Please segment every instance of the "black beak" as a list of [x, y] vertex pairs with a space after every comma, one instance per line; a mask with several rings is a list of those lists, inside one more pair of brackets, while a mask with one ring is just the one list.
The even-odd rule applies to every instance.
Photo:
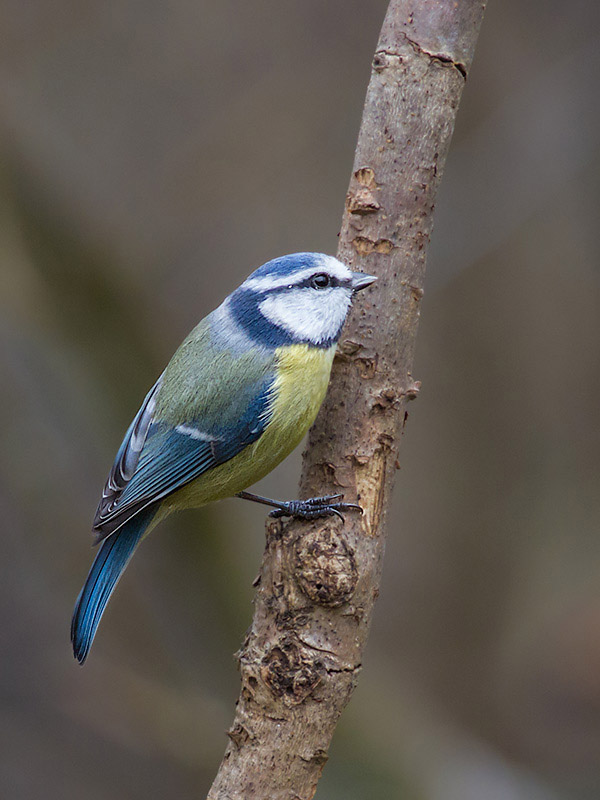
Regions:
[[356, 272], [352, 272], [352, 284], [353, 292], [357, 292], [367, 287], [378, 279], [374, 276], [370, 275], [366, 273]]

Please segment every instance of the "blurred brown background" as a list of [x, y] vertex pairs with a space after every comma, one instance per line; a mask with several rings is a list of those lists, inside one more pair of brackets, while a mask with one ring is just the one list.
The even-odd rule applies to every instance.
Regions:
[[[71, 657], [68, 636], [72, 605], [91, 561], [90, 519], [119, 440], [143, 396], [187, 331], [260, 262], [301, 248], [334, 252], [372, 54], [387, 2], [347, 0], [170, 1], [2, 0], [0, 187], [1, 540], [0, 607], [0, 797], [10, 800], [185, 800], [204, 796], [223, 752], [239, 681], [232, 657], [250, 621], [252, 586], [262, 552], [264, 512], [234, 500], [171, 520], [141, 548], [111, 603], [88, 663], [80, 670]], [[581, 800], [600, 797], [600, 543], [599, 528], [600, 184], [600, 7], [596, 0], [491, 2], [462, 105], [438, 208], [415, 374], [424, 384], [405, 434], [384, 578], [361, 682], [337, 732], [317, 798], [321, 800]], [[263, 483], [273, 496], [295, 496], [298, 454]]]

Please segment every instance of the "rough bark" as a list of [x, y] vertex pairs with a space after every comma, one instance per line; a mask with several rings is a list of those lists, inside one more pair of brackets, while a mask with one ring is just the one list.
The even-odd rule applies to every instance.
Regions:
[[361, 502], [365, 515], [348, 515], [344, 524], [335, 518], [310, 523], [270, 521], [252, 625], [239, 655], [242, 686], [226, 752], [208, 800], [306, 800], [314, 795], [335, 726], [355, 686], [375, 600], [378, 594], [383, 553], [386, 515], [398, 462], [399, 439], [405, 420], [405, 403], [416, 396], [418, 387], [411, 374], [435, 197], [449, 146], [461, 93], [469, 70], [485, 4], [479, 0], [391, 0], [374, 57], [337, 254], [347, 265], [379, 276], [377, 284], [362, 293], [342, 335], [327, 397], [308, 439], [300, 488], [301, 497], [343, 492], [347, 500]]

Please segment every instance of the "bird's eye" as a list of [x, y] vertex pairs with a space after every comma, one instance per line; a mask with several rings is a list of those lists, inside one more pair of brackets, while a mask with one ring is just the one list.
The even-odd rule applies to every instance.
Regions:
[[321, 289], [329, 287], [331, 284], [331, 279], [329, 275], [325, 273], [320, 273], [313, 276], [310, 282], [312, 287], [316, 289]]

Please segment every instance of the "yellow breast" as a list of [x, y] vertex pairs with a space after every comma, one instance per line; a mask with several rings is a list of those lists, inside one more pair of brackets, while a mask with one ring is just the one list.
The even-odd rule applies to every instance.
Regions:
[[315, 418], [326, 393], [335, 351], [335, 345], [328, 349], [321, 349], [302, 344], [277, 349], [278, 365], [270, 409], [272, 418], [260, 438], [229, 461], [207, 472], [166, 499], [164, 511], [168, 512], [179, 508], [204, 505], [209, 502], [233, 495], [257, 482], [282, 461], [300, 442]]

